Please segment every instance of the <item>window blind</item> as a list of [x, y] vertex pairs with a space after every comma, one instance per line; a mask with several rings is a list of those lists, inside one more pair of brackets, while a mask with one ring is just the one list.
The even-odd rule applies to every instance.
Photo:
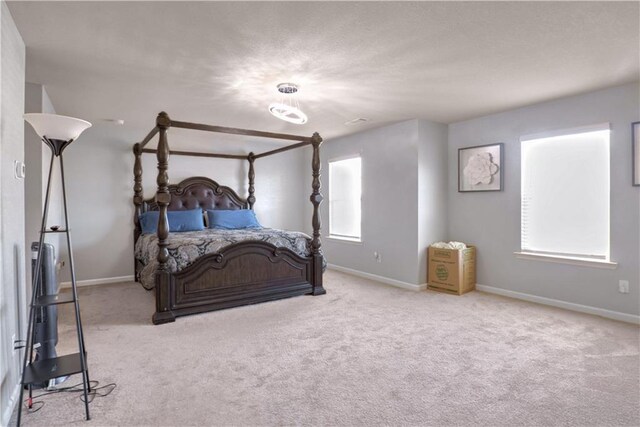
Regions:
[[521, 180], [521, 242], [523, 251], [605, 259], [609, 259], [610, 196], [609, 125], [600, 125], [583, 131], [531, 139], [521, 138], [522, 157]]
[[360, 240], [361, 236], [361, 157], [355, 157], [347, 159], [332, 161], [329, 162], [329, 209], [330, 213], [329, 224], [329, 232], [330, 236], [347, 238]]

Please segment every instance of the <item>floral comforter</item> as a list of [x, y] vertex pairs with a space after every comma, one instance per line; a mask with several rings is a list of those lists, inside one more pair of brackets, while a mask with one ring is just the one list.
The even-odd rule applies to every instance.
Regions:
[[[169, 233], [168, 243], [169, 259], [168, 264], [170, 272], [177, 272], [189, 266], [204, 254], [215, 253], [232, 244], [248, 240], [268, 242], [278, 247], [283, 247], [291, 250], [301, 256], [305, 257], [311, 254], [310, 244], [311, 238], [304, 233], [265, 228], [259, 229], [243, 229], [235, 230], [207, 229], [200, 231]], [[140, 275], [140, 283], [147, 289], [153, 289], [155, 285], [155, 272], [157, 267], [158, 239], [156, 234], [146, 234], [139, 237], [135, 246], [135, 256], [144, 266]]]

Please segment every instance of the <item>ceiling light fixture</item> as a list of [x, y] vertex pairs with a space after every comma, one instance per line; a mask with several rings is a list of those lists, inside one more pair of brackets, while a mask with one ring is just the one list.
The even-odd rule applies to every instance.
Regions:
[[271, 114], [280, 119], [295, 124], [302, 124], [306, 123], [308, 119], [305, 113], [300, 110], [300, 108], [296, 93], [298, 92], [298, 85], [291, 83], [279, 83], [277, 88], [281, 95], [280, 101], [269, 104], [269, 110]]

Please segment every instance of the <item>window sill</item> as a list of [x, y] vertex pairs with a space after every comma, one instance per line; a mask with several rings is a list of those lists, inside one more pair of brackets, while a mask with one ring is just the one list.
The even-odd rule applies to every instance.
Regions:
[[514, 252], [515, 256], [521, 259], [536, 260], [540, 261], [565, 264], [598, 268], [607, 269], [616, 269], [618, 265], [616, 262], [595, 259], [575, 257], [534, 253], [530, 252]]
[[358, 244], [362, 244], [362, 240], [361, 239], [338, 236], [336, 236], [330, 235], [326, 237], [329, 238], [327, 239], [343, 242]]

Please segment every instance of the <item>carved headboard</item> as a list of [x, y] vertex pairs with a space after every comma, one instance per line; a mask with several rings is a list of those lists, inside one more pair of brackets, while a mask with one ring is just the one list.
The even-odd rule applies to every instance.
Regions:
[[[248, 209], [249, 207], [247, 200], [239, 196], [235, 191], [228, 187], [219, 185], [217, 182], [205, 177], [190, 177], [177, 184], [169, 185], [169, 191], [171, 195], [171, 200], [168, 206], [168, 211], [185, 210], [195, 209], [199, 207], [205, 210], [229, 210]], [[141, 208], [141, 213], [158, 210], [154, 197], [143, 201]], [[139, 236], [140, 232], [140, 225], [136, 217], [135, 226], [135, 237]]]

